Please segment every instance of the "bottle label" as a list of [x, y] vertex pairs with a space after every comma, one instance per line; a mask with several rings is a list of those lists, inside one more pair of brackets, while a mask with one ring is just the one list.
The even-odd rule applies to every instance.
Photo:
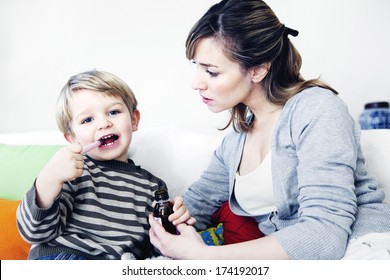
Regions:
[[154, 217], [154, 218], [158, 223], [162, 225], [162, 219], [159, 217]]

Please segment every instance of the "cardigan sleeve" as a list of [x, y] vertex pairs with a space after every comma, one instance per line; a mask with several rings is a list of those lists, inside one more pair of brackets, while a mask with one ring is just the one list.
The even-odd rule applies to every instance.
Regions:
[[359, 141], [358, 130], [344, 103], [332, 93], [319, 88], [320, 92], [312, 91], [302, 95], [291, 112], [288, 126], [291, 139], [296, 152], [296, 183], [297, 191], [298, 215], [297, 222], [274, 233], [277, 238], [292, 259], [309, 259], [313, 258], [326, 259], [338, 259], [343, 256], [351, 231], [351, 227], [354, 222], [357, 209], [354, 181], [354, 175], [358, 155]]

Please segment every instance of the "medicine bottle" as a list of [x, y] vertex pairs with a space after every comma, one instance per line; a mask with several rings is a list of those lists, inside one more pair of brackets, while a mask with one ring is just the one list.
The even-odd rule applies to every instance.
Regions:
[[153, 214], [155, 219], [164, 227], [166, 231], [171, 233], [173, 234], [177, 234], [177, 231], [175, 225], [171, 224], [173, 223], [168, 220], [169, 215], [173, 213], [173, 205], [170, 201], [169, 199], [169, 195], [166, 189], [163, 188], [158, 190], [154, 193], [156, 204], [154, 208]]

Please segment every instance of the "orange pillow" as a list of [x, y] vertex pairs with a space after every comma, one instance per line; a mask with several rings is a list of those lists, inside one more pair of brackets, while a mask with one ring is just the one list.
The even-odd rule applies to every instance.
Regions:
[[31, 244], [30, 244], [23, 240], [19, 233], [17, 228], [16, 217], [16, 212], [17, 208], [20, 203], [20, 200], [14, 200], [0, 199], [0, 260], [20, 260], [27, 259]]

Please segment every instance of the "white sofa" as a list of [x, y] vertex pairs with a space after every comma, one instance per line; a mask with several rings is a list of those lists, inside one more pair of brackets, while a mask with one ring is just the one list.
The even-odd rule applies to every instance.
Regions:
[[[213, 152], [221, 141], [224, 135], [223, 133], [215, 134], [204, 134], [177, 128], [173, 126], [165, 126], [161, 127], [150, 127], [140, 128], [137, 132], [133, 133], [133, 138], [129, 152], [129, 156], [134, 160], [136, 164], [140, 165], [165, 181], [169, 187], [171, 196], [181, 195], [192, 182], [196, 180], [207, 166]], [[363, 130], [361, 138], [363, 153], [366, 159], [366, 164], [370, 174], [379, 182], [380, 187], [384, 188], [386, 195], [386, 201], [390, 203], [390, 129], [379, 129], [377, 130]], [[60, 132], [54, 131], [39, 131], [37, 132], [10, 134], [0, 134], [0, 144], [21, 145], [39, 145], [67, 144]]]
[[[21, 239], [16, 227], [16, 209], [23, 195], [31, 185], [36, 175], [55, 151], [67, 143], [58, 131], [39, 131], [37, 132], [10, 134], [0, 134], [0, 259], [26, 259], [31, 246]], [[166, 127], [154, 127], [142, 128], [133, 134], [133, 139], [129, 152], [130, 157], [138, 164], [164, 180], [168, 185], [171, 197], [183, 194], [189, 185], [196, 180], [207, 166], [213, 152], [222, 140], [223, 134], [214, 135], [197, 133], [170, 126]], [[362, 146], [369, 172], [376, 178], [386, 193], [386, 201], [390, 204], [390, 130], [371, 130], [362, 132]]]

